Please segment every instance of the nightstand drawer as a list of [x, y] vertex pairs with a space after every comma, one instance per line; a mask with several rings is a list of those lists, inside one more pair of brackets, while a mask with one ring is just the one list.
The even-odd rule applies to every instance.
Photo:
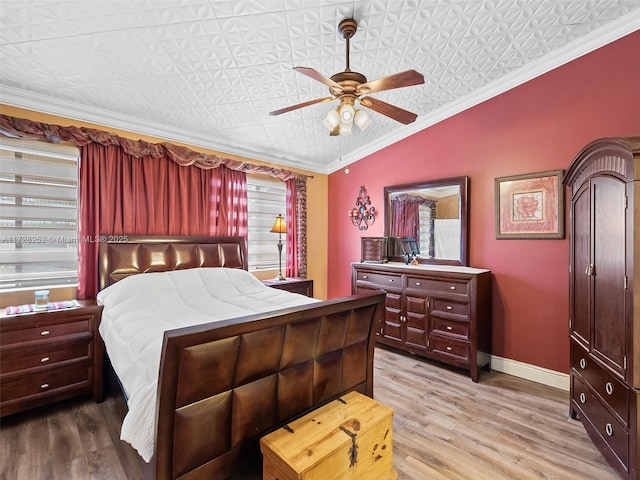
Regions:
[[0, 345], [4, 346], [19, 343], [40, 340], [44, 340], [67, 335], [84, 332], [91, 332], [91, 326], [90, 322], [93, 316], [75, 317], [72, 322], [60, 323], [44, 324], [40, 326], [18, 330], [2, 332], [0, 336]]
[[58, 389], [69, 386], [86, 387], [88, 392], [91, 390], [92, 378], [92, 363], [85, 360], [82, 364], [72, 367], [59, 368], [49, 369], [38, 373], [25, 375], [15, 376], [8, 380], [1, 381], [2, 391], [2, 403], [34, 395], [53, 392]]
[[307, 296], [311, 298], [313, 297], [313, 280], [301, 278], [287, 278], [283, 280], [263, 280], [262, 283], [272, 288], [282, 290]]
[[9, 348], [3, 349], [0, 359], [0, 373], [5, 374], [22, 370], [51, 365], [61, 362], [74, 359], [84, 359], [89, 360], [92, 354], [92, 337], [90, 333], [82, 334], [74, 341], [51, 342], [31, 348]]

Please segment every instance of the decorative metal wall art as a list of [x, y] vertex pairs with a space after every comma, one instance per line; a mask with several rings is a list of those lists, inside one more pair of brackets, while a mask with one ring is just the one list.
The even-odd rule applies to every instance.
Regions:
[[375, 220], [375, 207], [371, 206], [371, 201], [364, 186], [361, 186], [358, 196], [356, 200], [355, 208], [349, 211], [348, 215], [351, 219], [352, 223], [361, 230], [367, 230], [369, 226], [374, 224]]

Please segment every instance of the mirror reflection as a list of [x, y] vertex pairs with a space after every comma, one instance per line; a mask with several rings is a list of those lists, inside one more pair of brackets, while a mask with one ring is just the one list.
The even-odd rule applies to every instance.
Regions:
[[457, 177], [446, 179], [403, 185], [385, 187], [385, 235], [390, 237], [390, 260], [405, 261], [413, 254], [417, 256], [419, 263], [435, 263], [467, 265], [467, 195], [468, 177]]

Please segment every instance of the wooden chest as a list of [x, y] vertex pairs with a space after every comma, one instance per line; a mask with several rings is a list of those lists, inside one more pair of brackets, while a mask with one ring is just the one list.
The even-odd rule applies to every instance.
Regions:
[[361, 237], [361, 262], [382, 263], [387, 262], [388, 251], [387, 253], [388, 245], [388, 241], [387, 237]]
[[393, 470], [392, 431], [393, 410], [357, 392], [350, 392], [339, 399], [321, 407], [262, 438], [260, 444], [263, 457], [263, 480], [269, 480], [396, 480], [398, 474]]

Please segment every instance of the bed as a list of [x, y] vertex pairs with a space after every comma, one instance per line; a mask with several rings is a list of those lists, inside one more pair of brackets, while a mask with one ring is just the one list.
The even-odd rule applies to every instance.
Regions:
[[[128, 237], [124, 241], [106, 242], [99, 245], [99, 302], [104, 305], [100, 334], [129, 404], [128, 416], [137, 410], [136, 419], [123, 421], [123, 436], [127, 424], [136, 436], [142, 430], [141, 456], [152, 464], [153, 478], [190, 480], [236, 478], [247, 464], [259, 462], [258, 438], [325, 403], [354, 390], [372, 397], [374, 341], [384, 306], [384, 292], [374, 292], [326, 301], [320, 301], [265, 286], [248, 272], [244, 239], [235, 237]], [[124, 348], [134, 357], [121, 356]], [[139, 387], [139, 379], [152, 382]]]

